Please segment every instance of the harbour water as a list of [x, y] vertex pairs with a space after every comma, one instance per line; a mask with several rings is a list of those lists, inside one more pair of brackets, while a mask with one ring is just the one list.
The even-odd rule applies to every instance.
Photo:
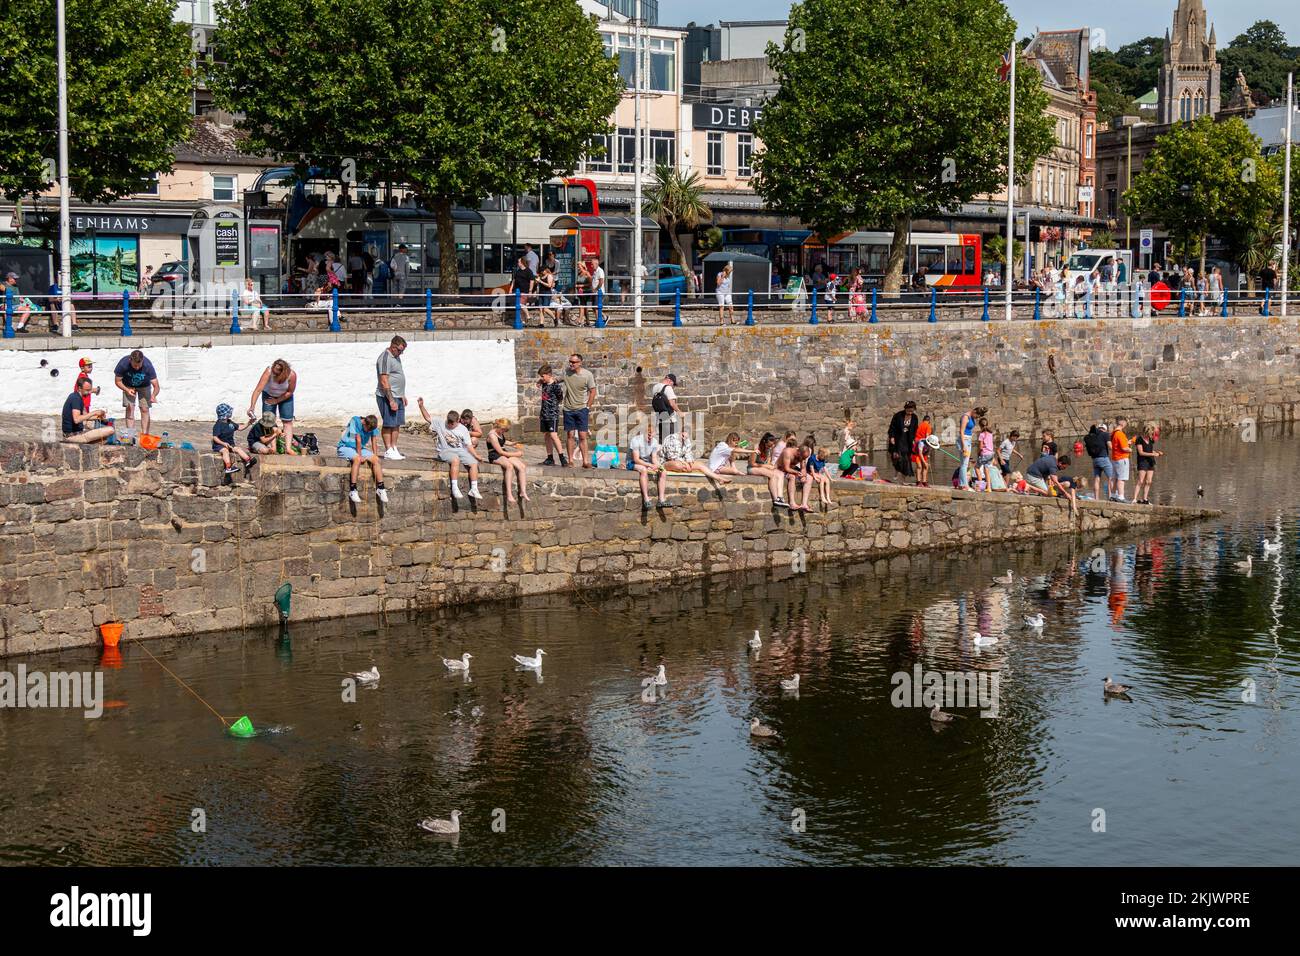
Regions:
[[[644, 594], [587, 595], [512, 606], [465, 608], [400, 623], [359, 621], [291, 625], [287, 640], [272, 631], [123, 646], [116, 659], [85, 649], [4, 661], [1, 670], [79, 671], [104, 665], [107, 708], [95, 721], [69, 710], [0, 709], [0, 863], [87, 864], [905, 864], [1218, 865], [1294, 863], [1297, 853], [1298, 744], [1300, 495], [1295, 479], [1300, 440], [1282, 429], [1264, 429], [1249, 443], [1236, 431], [1166, 437], [1156, 485], [1159, 500], [1223, 509], [1223, 518], [1160, 533], [1051, 541], [660, 588]], [[899, 707], [899, 683], [919, 671], [964, 674], [987, 691], [996, 675], [996, 717], [945, 701], [961, 719], [936, 730], [921, 699]], [[262, 734], [233, 740], [215, 715], [149, 656], [153, 654], [228, 720], [247, 713]], [[462, 810], [459, 839], [435, 838], [416, 824]], [[347, 701], [345, 675], [374, 666], [382, 678]], [[546, 649], [542, 674], [517, 668], [511, 656]], [[473, 653], [468, 678], [448, 673], [441, 660]], [[641, 684], [663, 662], [669, 684], [651, 696]], [[772, 742], [749, 737], [753, 715], [780, 732]], [[1134, 686], [1128, 700], [1103, 694], [1105, 676]], [[1265, 560], [1261, 540], [1281, 535], [1281, 554]], [[796, 672], [802, 680], [797, 697], [778, 684]], [[1024, 616], [1042, 613], [1042, 630], [1025, 628]], [[1249, 575], [1234, 565], [1253, 552]], [[975, 632], [999, 639], [978, 647]], [[992, 581], [1011, 568], [1011, 585]], [[746, 647], [756, 629], [763, 648]]]

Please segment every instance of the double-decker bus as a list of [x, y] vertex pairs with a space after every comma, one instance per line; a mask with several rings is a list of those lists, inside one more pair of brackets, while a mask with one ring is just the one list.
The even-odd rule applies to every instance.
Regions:
[[[531, 243], [539, 257], [543, 257], [551, 236], [550, 224], [560, 215], [601, 214], [597, 188], [593, 180], [581, 178], [563, 178], [541, 184], [537, 190], [515, 196], [502, 195], [489, 197], [477, 208], [484, 218], [482, 246], [482, 270], [485, 288], [509, 285], [515, 261], [526, 243]], [[582, 257], [588, 260], [601, 257], [599, 233], [583, 233]]]
[[[910, 235], [903, 267], [904, 280], [924, 270], [925, 284], [942, 288], [976, 288], [982, 285], [981, 238], [978, 234], [914, 232]], [[881, 282], [887, 269], [892, 232], [855, 231], [834, 236], [828, 243], [812, 235], [804, 243], [804, 270], [810, 272], [821, 262], [824, 272], [846, 275], [858, 267], [868, 282]]]

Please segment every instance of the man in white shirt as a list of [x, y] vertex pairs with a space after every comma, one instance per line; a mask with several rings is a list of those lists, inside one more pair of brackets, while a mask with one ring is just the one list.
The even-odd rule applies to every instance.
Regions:
[[540, 262], [539, 257], [533, 249], [531, 243], [526, 243], [524, 247], [525, 251], [524, 256], [527, 262], [529, 268], [535, 276], [540, 274], [539, 266]]
[[604, 291], [606, 287], [606, 274], [599, 259], [595, 260], [591, 278], [591, 288], [593, 295]]
[[743, 474], [734, 464], [736, 447], [740, 440], [739, 433], [732, 432], [727, 436], [725, 441], [721, 441], [716, 444], [710, 454], [708, 462], [708, 466], [711, 471], [720, 474], [738, 475]]
[[661, 443], [669, 435], [675, 432], [680, 411], [675, 390], [677, 379], [675, 375], [670, 373], [659, 383], [655, 385], [652, 391], [652, 408], [658, 422], [658, 436]]
[[638, 474], [642, 496], [642, 511], [648, 511], [652, 504], [649, 491], [648, 478], [651, 471], [657, 472], [659, 507], [670, 507], [671, 503], [666, 496], [667, 472], [660, 467], [661, 445], [654, 439], [654, 426], [653, 419], [647, 419], [643, 431], [633, 435], [629, 442], [629, 455], [626, 468]]
[[390, 265], [391, 275], [390, 280], [392, 289], [395, 295], [400, 296], [404, 295], [405, 285], [409, 271], [409, 262], [408, 247], [404, 244], [400, 244], [396, 253], [392, 258]]

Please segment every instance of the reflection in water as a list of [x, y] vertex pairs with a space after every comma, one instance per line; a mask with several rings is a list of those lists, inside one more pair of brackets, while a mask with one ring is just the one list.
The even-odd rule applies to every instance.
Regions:
[[[278, 734], [231, 740], [216, 719], [129, 642], [116, 652], [80, 650], [22, 660], [47, 671], [103, 666], [109, 706], [96, 722], [65, 711], [0, 711], [0, 862], [101, 863], [699, 864], [1012, 862], [1094, 864], [1284, 863], [1295, 859], [1296, 732], [1286, 710], [1300, 674], [1294, 566], [1300, 561], [1300, 497], [1293, 486], [1295, 439], [1265, 432], [1254, 446], [1223, 436], [1166, 439], [1155, 490], [1161, 499], [1192, 503], [1198, 484], [1225, 518], [1160, 534], [1036, 542], [621, 594], [459, 610], [378, 628], [371, 621], [294, 625], [290, 635], [223, 635], [149, 646], [225, 715], [245, 714]], [[899, 674], [959, 679], [996, 699], [996, 717], [982, 717], [979, 695], [941, 703], [959, 719], [936, 725], [921, 694], [896, 707]], [[341, 677], [374, 666], [384, 677], [345, 703]], [[445, 819], [462, 810], [456, 840], [420, 831], [421, 819]], [[519, 669], [511, 656], [546, 649], [542, 669]], [[1104, 676], [1135, 687], [1128, 700], [1103, 693]], [[1281, 534], [1282, 551], [1265, 559], [1260, 541]], [[760, 741], [748, 729], [755, 717], [779, 736]], [[191, 831], [193, 809], [205, 811], [207, 833]], [[469, 673], [442, 664], [472, 652]], [[1249, 552], [1256, 557], [1250, 577], [1233, 566]], [[1107, 833], [1092, 832], [1095, 810], [1105, 810]], [[664, 663], [666, 685], [642, 684]], [[799, 673], [797, 694], [781, 686]], [[1013, 583], [993, 583], [1009, 567]]]

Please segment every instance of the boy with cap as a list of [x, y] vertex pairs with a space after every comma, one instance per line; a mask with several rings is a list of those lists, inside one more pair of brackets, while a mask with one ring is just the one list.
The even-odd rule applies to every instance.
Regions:
[[[93, 370], [93, 361], [88, 358], [82, 358], [79, 362], [79, 371], [77, 381], [78, 387], [83, 379], [90, 383]], [[100, 386], [93, 386], [83, 395], [84, 409], [87, 413], [90, 411], [91, 403], [91, 396], [100, 394]]]
[[236, 473], [239, 467], [234, 465], [231, 458], [232, 452], [239, 457], [244, 464], [245, 472], [250, 472], [256, 461], [251, 455], [234, 444], [235, 436], [240, 427], [233, 422], [233, 409], [231, 405], [223, 403], [218, 405], [216, 410], [217, 420], [212, 429], [212, 450], [220, 454], [227, 475]]

